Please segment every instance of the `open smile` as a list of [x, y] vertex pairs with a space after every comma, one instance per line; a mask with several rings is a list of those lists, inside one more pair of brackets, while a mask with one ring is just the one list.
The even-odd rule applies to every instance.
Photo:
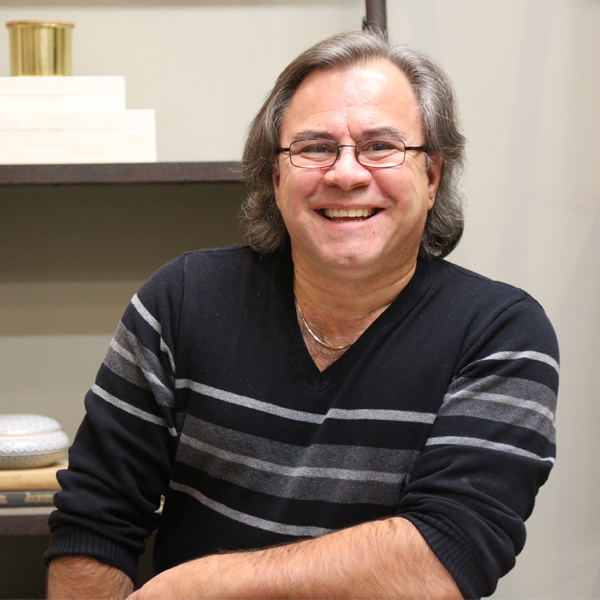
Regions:
[[366, 220], [372, 217], [380, 209], [370, 208], [358, 208], [356, 209], [324, 209], [317, 211], [323, 216], [328, 219], [335, 222], [358, 222]]

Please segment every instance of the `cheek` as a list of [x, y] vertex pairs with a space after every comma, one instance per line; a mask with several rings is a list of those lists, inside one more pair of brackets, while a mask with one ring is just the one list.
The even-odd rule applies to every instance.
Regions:
[[293, 210], [301, 210], [306, 203], [310, 203], [311, 197], [318, 192], [321, 179], [317, 173], [306, 170], [299, 170], [289, 173], [282, 173], [280, 179], [278, 192], [276, 196], [277, 203], [280, 209], [287, 208], [288, 211]]
[[382, 173], [377, 182], [380, 192], [392, 200], [395, 205], [402, 209], [406, 209], [411, 203], [416, 192], [415, 183], [410, 174], [405, 172], [401, 174], [389, 173]]
[[416, 170], [411, 174], [410, 181], [406, 182], [406, 186], [410, 191], [412, 201], [421, 208], [421, 207], [429, 211], [431, 198], [430, 197], [429, 181], [427, 174], [421, 170]]

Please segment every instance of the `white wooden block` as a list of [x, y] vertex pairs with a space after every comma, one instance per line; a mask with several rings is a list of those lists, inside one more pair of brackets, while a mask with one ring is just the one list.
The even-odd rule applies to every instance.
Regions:
[[120, 76], [96, 77], [92, 76], [76, 77], [68, 77], [0, 77], [0, 112], [7, 110], [53, 111], [109, 110], [107, 111], [125, 110], [125, 78]]
[[0, 130], [43, 129], [96, 129], [132, 127], [155, 127], [155, 113], [153, 109], [130, 109], [118, 111], [74, 111], [70, 112], [12, 111], [0, 111]]
[[19, 111], [0, 111], [0, 164], [118, 163], [123, 162], [156, 162], [155, 114], [153, 109], [135, 109], [122, 111], [85, 111], [70, 113], [30, 113]]

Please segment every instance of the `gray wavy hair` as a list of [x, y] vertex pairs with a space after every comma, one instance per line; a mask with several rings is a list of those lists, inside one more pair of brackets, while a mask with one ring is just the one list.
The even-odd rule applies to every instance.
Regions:
[[244, 177], [250, 192], [242, 205], [244, 230], [251, 247], [259, 253], [270, 253], [284, 247], [289, 237], [285, 224], [276, 203], [272, 177], [277, 165], [280, 128], [284, 114], [295, 92], [306, 77], [315, 70], [343, 70], [378, 59], [385, 59], [397, 66], [410, 82], [418, 100], [422, 117], [429, 169], [432, 153], [439, 153], [442, 158], [441, 176], [434, 206], [429, 212], [420, 244], [419, 255], [428, 259], [447, 256], [458, 244], [464, 228], [463, 193], [459, 183], [465, 160], [465, 139], [459, 130], [459, 122], [451, 81], [441, 67], [421, 52], [409, 46], [390, 44], [378, 35], [367, 32], [349, 32], [336, 35], [316, 44], [296, 58], [282, 73], [250, 126], [242, 162]]

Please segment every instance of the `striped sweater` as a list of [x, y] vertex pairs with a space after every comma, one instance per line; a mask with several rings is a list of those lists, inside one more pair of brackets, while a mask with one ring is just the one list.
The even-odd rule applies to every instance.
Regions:
[[[524, 520], [530, 515], [538, 488], [544, 483], [553, 464], [555, 451], [554, 414], [558, 381], [558, 351], [554, 333], [541, 307], [523, 291], [485, 278], [441, 260], [419, 261], [415, 275], [398, 297], [342, 357], [320, 373], [306, 349], [294, 309], [293, 264], [289, 252], [262, 257], [244, 245], [189, 253], [164, 266], [136, 294], [126, 311], [86, 401], [86, 415], [71, 450], [69, 470], [58, 474], [62, 486], [50, 522], [53, 538], [45, 560], [65, 554], [86, 554], [118, 567], [135, 579], [137, 559], [151, 530], [158, 528], [153, 563], [157, 572], [208, 553], [264, 547], [321, 535], [362, 522], [399, 515], [414, 523], [467, 598], [493, 593], [498, 579], [512, 568], [525, 540]], [[162, 494], [166, 497], [162, 516], [156, 513]]]

